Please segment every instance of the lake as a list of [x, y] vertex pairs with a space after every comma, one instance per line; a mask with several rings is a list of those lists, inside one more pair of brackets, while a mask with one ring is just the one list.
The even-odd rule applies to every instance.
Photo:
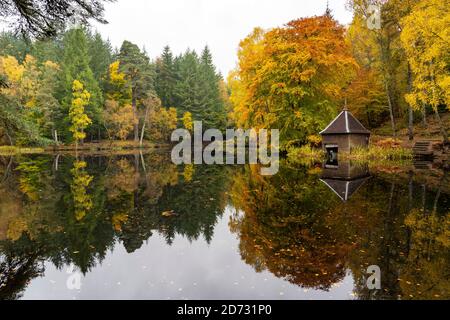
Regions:
[[[76, 158], [67, 154], [0, 157], [0, 299], [450, 299], [450, 183], [447, 173], [428, 164], [405, 165], [352, 163], [348, 162], [325, 164], [306, 161], [300, 165], [281, 160], [279, 173], [273, 177], [261, 176], [258, 166], [241, 166], [173, 165], [167, 152], [105, 155], [81, 154]], [[368, 266], [379, 266], [381, 273], [381, 290], [368, 289]]]

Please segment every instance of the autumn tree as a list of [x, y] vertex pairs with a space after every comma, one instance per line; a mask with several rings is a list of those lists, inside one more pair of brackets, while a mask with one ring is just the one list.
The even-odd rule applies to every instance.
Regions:
[[229, 80], [232, 93], [231, 100], [234, 105], [234, 114], [237, 126], [263, 128], [278, 128], [280, 132], [281, 147], [285, 148], [291, 144], [300, 144], [305, 142], [308, 135], [317, 133], [326, 126], [343, 102], [342, 89], [347, 87], [354, 75], [356, 64], [344, 39], [344, 28], [329, 16], [325, 15], [320, 17], [306, 18], [292, 21], [282, 28], [278, 28], [265, 32], [258, 28], [247, 38], [240, 43], [238, 68], [230, 75]]
[[107, 98], [105, 102], [105, 108], [103, 117], [104, 119], [105, 126], [108, 132], [108, 136], [122, 140], [126, 140], [133, 129], [137, 121], [131, 103], [131, 91], [129, 86], [127, 86], [127, 81], [124, 73], [119, 71], [120, 61], [115, 61], [109, 66], [109, 70]]
[[145, 109], [145, 115], [144, 115], [140, 138], [140, 146], [142, 146], [146, 128], [147, 124], [153, 129], [154, 127], [151, 123], [156, 124], [158, 119], [163, 115], [164, 110], [161, 106], [161, 101], [158, 96], [151, 93], [143, 102]]
[[424, 105], [431, 106], [435, 114], [440, 127], [441, 133], [445, 143], [449, 143], [448, 133], [443, 123], [439, 114], [439, 109], [441, 106], [450, 110], [450, 76], [449, 72], [450, 60], [450, 10], [448, 5], [444, 2], [436, 0], [421, 0], [413, 9], [410, 15], [406, 16], [402, 21], [403, 30], [401, 36], [402, 43], [406, 53], [409, 65], [414, 76], [413, 87], [413, 91], [406, 95], [406, 100], [414, 109], [419, 110]]
[[[206, 127], [223, 128], [226, 123], [226, 114], [229, 109], [229, 91], [221, 76], [213, 64], [211, 52], [206, 48], [199, 57], [193, 50], [174, 58], [168, 47], [164, 50], [161, 58], [152, 63], [145, 52], [126, 40], [119, 52], [114, 52], [109, 42], [102, 39], [100, 35], [81, 26], [68, 30], [55, 39], [25, 39], [10, 33], [0, 33], [0, 101], [2, 105], [0, 112], [0, 137], [3, 143], [25, 145], [47, 145], [51, 143], [70, 143], [74, 135], [69, 129], [72, 124], [69, 114], [72, 105], [74, 80], [80, 81], [90, 97], [85, 113], [92, 123], [84, 129], [85, 138], [91, 141], [100, 140], [107, 136], [114, 139], [127, 139], [131, 125], [138, 142], [145, 137], [154, 140], [166, 140], [168, 128], [173, 128], [174, 120], [180, 118], [187, 112], [191, 112], [192, 120], [203, 121]], [[153, 121], [149, 115], [148, 102], [162, 99], [161, 114], [156, 113]], [[150, 121], [158, 122], [155, 139], [151, 135]], [[166, 119], [169, 123], [162, 125], [162, 119]], [[177, 109], [177, 115], [173, 114], [173, 108]]]
[[[11, 24], [15, 32], [20, 32], [23, 36], [48, 37], [56, 36], [57, 32], [64, 29], [68, 22], [80, 22], [86, 25], [91, 18], [102, 23], [106, 22], [103, 18], [103, 1], [107, 2], [112, 0], [95, 0], [91, 1], [79, 0], [71, 0], [59, 1], [57, 6], [49, 0], [30, 1], [24, 0], [6, 0], [0, 2], [0, 17]], [[0, 87], [5, 85], [4, 79], [0, 78]]]
[[105, 101], [104, 117], [105, 121], [105, 126], [108, 132], [108, 137], [122, 140], [126, 140], [134, 128], [135, 120], [134, 114], [131, 105], [129, 104], [121, 106], [117, 101], [109, 99]]
[[69, 130], [72, 132], [75, 143], [76, 149], [78, 149], [78, 142], [83, 140], [86, 136], [85, 130], [92, 122], [92, 121], [85, 112], [85, 107], [89, 105], [90, 97], [90, 93], [84, 89], [84, 84], [77, 80], [74, 80], [72, 88], [73, 92], [73, 96], [71, 106], [69, 112], [69, 116], [71, 123]]
[[189, 112], [187, 112], [183, 114], [182, 120], [184, 128], [190, 131], [191, 133], [193, 130], [193, 123], [192, 114]]
[[372, 33], [367, 31], [367, 21], [357, 16], [355, 16], [347, 31], [346, 37], [351, 47], [352, 54], [359, 67], [356, 76], [345, 91], [345, 95], [349, 110], [366, 125], [370, 128], [374, 128], [380, 126], [389, 116], [388, 102], [382, 74], [378, 65], [378, 47], [376, 39]]
[[[139, 118], [139, 110], [142, 104], [142, 102], [154, 88], [154, 71], [151, 65], [148, 57], [145, 52], [141, 51], [138, 46], [128, 41], [124, 41], [121, 47], [120, 52], [118, 57], [120, 62], [120, 72], [123, 72], [127, 81], [127, 85], [131, 93], [131, 103], [135, 117], [135, 118]], [[139, 123], [134, 123], [134, 140], [139, 142]]]
[[[68, 30], [64, 35], [63, 42], [62, 77], [60, 93], [62, 104], [64, 109], [61, 115], [66, 116], [71, 105], [73, 84], [74, 80], [79, 80], [90, 94], [89, 107], [87, 110], [87, 116], [92, 120], [92, 125], [87, 133], [91, 136], [98, 135], [102, 124], [103, 94], [95, 77], [93, 72], [90, 67], [90, 62], [91, 58], [89, 54], [88, 38], [86, 30], [82, 28]], [[59, 125], [62, 129], [68, 119], [66, 118], [60, 119]]]
[[[27, 55], [22, 63], [12, 56], [0, 57], [0, 75], [4, 76], [8, 83], [8, 86], [0, 90], [0, 94], [5, 99], [3, 112], [4, 116], [4, 127], [5, 133], [11, 137], [11, 134], [15, 135], [19, 142], [25, 144], [40, 141], [45, 144], [45, 139], [51, 137], [55, 114], [59, 108], [59, 103], [55, 96], [55, 92], [59, 67], [56, 63], [49, 61], [39, 65], [33, 56]], [[8, 133], [14, 127], [16, 132]]]
[[145, 100], [146, 111], [145, 121], [141, 131], [141, 146], [144, 136], [146, 128], [149, 134], [149, 138], [153, 141], [162, 142], [166, 142], [170, 140], [171, 132], [177, 128], [178, 121], [177, 114], [177, 110], [174, 108], [162, 108], [161, 102], [157, 96], [151, 95]]
[[[409, 66], [405, 58], [405, 54], [400, 39], [400, 35], [402, 31], [401, 23], [401, 19], [409, 14], [411, 7], [419, 0], [408, 0], [406, 1], [394, 0], [385, 1], [381, 0], [351, 0], [349, 2], [354, 11], [354, 19], [352, 23], [354, 38], [363, 38], [362, 42], [353, 49], [360, 50], [359, 54], [370, 55], [372, 59], [368, 61], [371, 69], [381, 76], [385, 94], [393, 136], [397, 136], [397, 120], [407, 109], [408, 117], [408, 126], [410, 140], [413, 136], [413, 113], [404, 99], [404, 95], [408, 90], [408, 84], [411, 80], [409, 74]], [[369, 11], [370, 5], [374, 5], [379, 8], [380, 20], [380, 26], [368, 27], [368, 21], [373, 18], [374, 13]]]

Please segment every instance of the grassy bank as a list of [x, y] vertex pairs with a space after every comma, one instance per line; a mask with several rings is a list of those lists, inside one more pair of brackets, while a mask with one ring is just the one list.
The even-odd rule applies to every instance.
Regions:
[[[157, 144], [148, 142], [144, 142], [141, 146], [139, 142], [129, 141], [105, 141], [107, 140], [94, 143], [85, 143], [81, 145], [78, 145], [78, 152], [93, 152], [124, 151], [148, 149], [156, 149], [168, 147], [168, 144]], [[75, 144], [60, 144], [62, 145], [43, 147], [31, 147], [9, 146], [0, 146], [0, 155], [5, 156], [21, 154], [36, 154], [41, 153], [64, 152], [76, 152]]]
[[354, 149], [349, 153], [344, 153], [339, 155], [341, 159], [360, 160], [388, 160], [392, 161], [403, 160], [413, 160], [413, 154], [412, 149], [400, 147], [389, 148], [373, 145], [368, 148], [358, 148]]
[[15, 146], [0, 146], [0, 156], [7, 156], [21, 154], [34, 154], [43, 153], [45, 150], [42, 148], [19, 147]]
[[325, 159], [325, 155], [322, 149], [312, 147], [308, 145], [304, 145], [306, 146], [298, 147], [292, 147], [287, 150], [287, 152], [288, 160], [294, 162], [300, 161], [300, 159], [305, 159], [321, 160]]
[[[78, 151], [102, 151], [106, 150], [117, 151], [123, 150], [142, 149], [147, 149], [156, 148], [163, 145], [148, 142], [144, 142], [141, 146], [139, 142], [131, 141], [113, 141], [103, 140], [98, 142], [92, 143], [86, 143], [78, 145]], [[57, 146], [51, 146], [46, 148], [47, 151], [75, 151], [75, 144], [62, 144]]]
[[[372, 145], [368, 148], [357, 148], [352, 150], [351, 153], [339, 153], [338, 158], [341, 160], [351, 160], [364, 162], [373, 161], [389, 161], [408, 162], [413, 159], [413, 153], [411, 149], [398, 146], [394, 147], [391, 147]], [[322, 149], [317, 148], [313, 148], [309, 146], [304, 146], [300, 147], [292, 148], [288, 150], [288, 160], [294, 163], [304, 162], [304, 159], [312, 159], [318, 161], [322, 161], [326, 159], [326, 156]]]

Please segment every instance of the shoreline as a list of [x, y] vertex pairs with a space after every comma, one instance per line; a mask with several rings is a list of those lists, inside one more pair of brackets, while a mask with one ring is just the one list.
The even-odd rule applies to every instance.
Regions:
[[89, 154], [115, 152], [120, 153], [124, 152], [129, 153], [153, 150], [161, 150], [169, 148], [170, 144], [151, 144], [147, 143], [142, 146], [133, 144], [127, 144], [115, 143], [111, 144], [99, 143], [88, 143], [76, 149], [74, 145], [67, 145], [44, 147], [31, 147], [9, 146], [0, 146], [0, 156], [26, 155], [39, 154], [73, 154], [78, 153]]

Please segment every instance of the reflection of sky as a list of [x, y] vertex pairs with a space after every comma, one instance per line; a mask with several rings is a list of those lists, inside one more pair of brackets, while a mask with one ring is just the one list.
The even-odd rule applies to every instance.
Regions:
[[58, 270], [50, 263], [46, 263], [45, 277], [35, 279], [30, 283], [24, 294], [23, 299], [196, 299], [201, 300], [216, 299], [352, 299], [353, 280], [350, 274], [344, 280], [331, 288], [329, 292], [301, 288], [286, 281], [275, 277], [269, 272], [256, 273], [252, 267], [241, 260], [238, 247], [240, 241], [229, 231], [228, 222], [233, 208], [227, 208], [223, 217], [215, 227], [214, 237], [209, 245], [202, 239], [190, 243], [187, 239], [177, 236], [172, 246], [168, 246], [163, 238], [155, 233], [142, 248], [129, 255], [119, 243], [112, 252], [108, 253], [104, 261], [83, 278], [80, 291], [67, 289], [66, 282], [69, 276], [66, 266], [63, 270]]

